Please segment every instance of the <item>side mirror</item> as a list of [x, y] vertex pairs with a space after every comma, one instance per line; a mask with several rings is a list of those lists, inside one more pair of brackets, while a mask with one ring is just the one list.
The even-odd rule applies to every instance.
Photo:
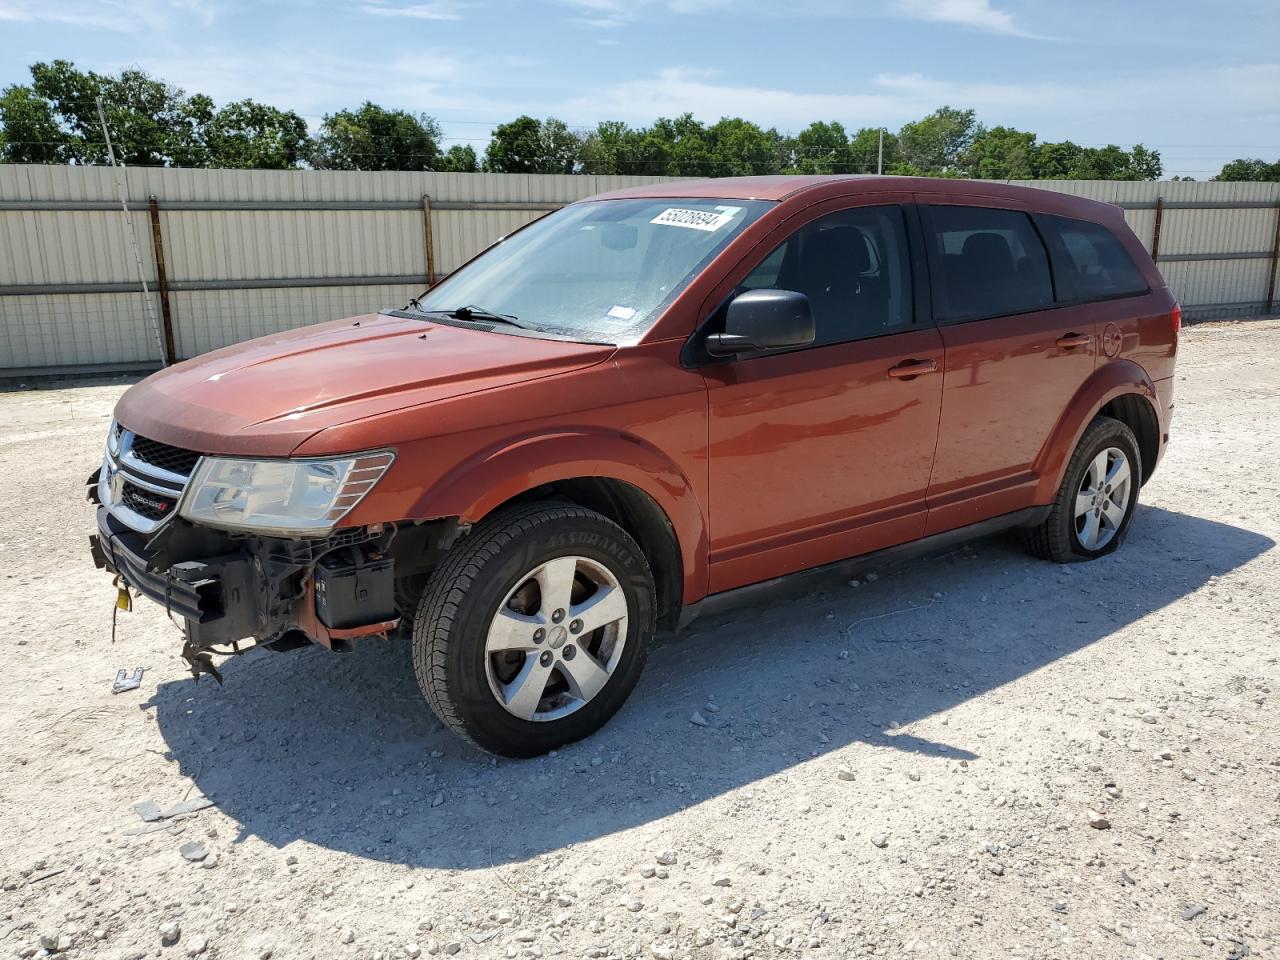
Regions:
[[812, 344], [815, 338], [815, 327], [807, 295], [795, 291], [771, 289], [745, 291], [730, 302], [726, 310], [725, 332], [708, 334], [705, 341], [707, 352], [716, 357], [729, 357], [741, 353], [802, 347]]

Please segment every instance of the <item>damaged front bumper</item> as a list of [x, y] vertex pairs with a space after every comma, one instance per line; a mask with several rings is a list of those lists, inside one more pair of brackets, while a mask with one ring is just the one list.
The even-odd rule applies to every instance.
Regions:
[[[395, 565], [388, 551], [395, 528], [364, 527], [338, 531], [322, 539], [286, 539], [230, 533], [198, 526], [176, 517], [150, 534], [135, 530], [99, 503], [96, 514], [97, 533], [89, 538], [94, 564], [118, 576], [120, 583], [165, 608], [172, 618], [180, 620], [187, 635], [183, 653], [195, 673], [212, 672], [211, 653], [237, 653], [245, 640], [276, 650], [292, 649], [313, 642], [334, 650], [346, 650], [354, 638], [390, 634], [399, 624], [395, 601]], [[96, 503], [97, 474], [89, 480], [89, 499]]]

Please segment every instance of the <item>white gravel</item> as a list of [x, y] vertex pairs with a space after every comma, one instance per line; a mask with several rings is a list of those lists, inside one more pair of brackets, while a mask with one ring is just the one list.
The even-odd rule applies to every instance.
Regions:
[[[1280, 561], [1280, 320], [1198, 325], [1183, 332], [1173, 446], [1119, 555], [1071, 569], [1034, 561], [1000, 538], [923, 561], [884, 567], [854, 590], [845, 581], [705, 623], [658, 647], [631, 702], [601, 735], [539, 761], [496, 761], [460, 745], [431, 718], [397, 648], [373, 642], [348, 657], [316, 651], [252, 654], [225, 665], [226, 687], [190, 680], [178, 656], [179, 632], [155, 605], [141, 601], [110, 644], [113, 590], [87, 557], [91, 517], [81, 483], [95, 466], [120, 382], [0, 393], [0, 587], [7, 658], [0, 687], [0, 956], [273, 958], [532, 957], [816, 957], [1229, 958], [1273, 956], [1280, 946]], [[143, 822], [133, 804], [151, 800], [162, 810], [204, 793], [214, 805], [176, 818]], [[141, 690], [109, 693], [118, 668], [146, 667]], [[196, 862], [179, 851], [195, 840], [208, 854]]]

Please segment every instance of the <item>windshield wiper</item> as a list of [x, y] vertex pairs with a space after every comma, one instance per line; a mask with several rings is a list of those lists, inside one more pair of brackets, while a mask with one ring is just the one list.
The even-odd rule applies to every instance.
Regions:
[[498, 323], [512, 326], [522, 329], [530, 330], [537, 329], [521, 322], [515, 315], [500, 314], [475, 305], [466, 305], [450, 311], [435, 311], [455, 319], [470, 322], [474, 321]]

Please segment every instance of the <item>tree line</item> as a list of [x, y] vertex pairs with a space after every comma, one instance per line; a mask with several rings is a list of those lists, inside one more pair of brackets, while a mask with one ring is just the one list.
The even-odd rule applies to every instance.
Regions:
[[[126, 164], [234, 168], [616, 174], [722, 176], [779, 173], [875, 173], [879, 165], [885, 173], [994, 179], [1080, 179], [1155, 180], [1163, 174], [1159, 152], [1137, 143], [1133, 148], [1083, 146], [1070, 141], [1042, 142], [1031, 132], [980, 123], [973, 110], [944, 106], [894, 132], [871, 127], [849, 130], [837, 122], [815, 121], [794, 136], [735, 117], [706, 125], [687, 113], [639, 127], [607, 120], [590, 129], [575, 129], [558, 119], [523, 116], [496, 126], [482, 155], [466, 143], [444, 147], [441, 126], [431, 115], [381, 107], [371, 102], [325, 115], [313, 134], [301, 115], [247, 98], [217, 107], [209, 96], [184, 90], [135, 68], [112, 75], [80, 70], [70, 61], [33, 64], [30, 84], [13, 84], [0, 91], [0, 159], [11, 162], [95, 164], [107, 161], [96, 101], [100, 97], [117, 156]], [[1280, 163], [1240, 159], [1226, 165], [1218, 179], [1280, 179]]]

